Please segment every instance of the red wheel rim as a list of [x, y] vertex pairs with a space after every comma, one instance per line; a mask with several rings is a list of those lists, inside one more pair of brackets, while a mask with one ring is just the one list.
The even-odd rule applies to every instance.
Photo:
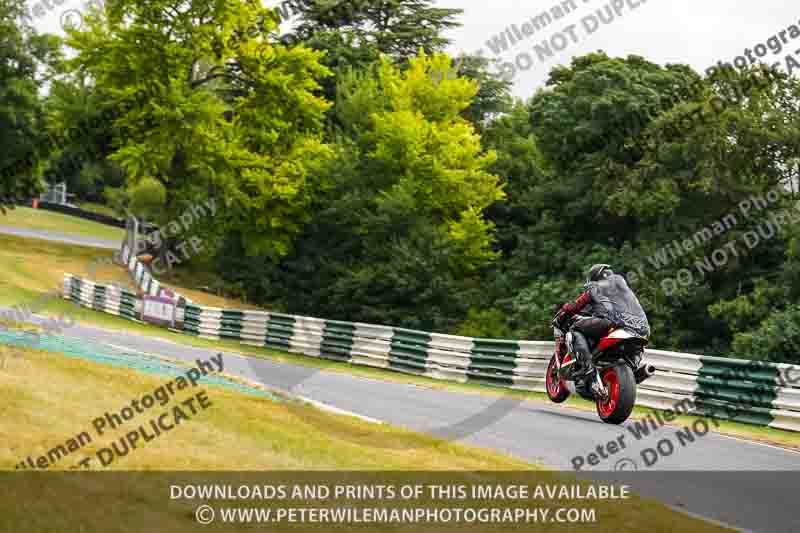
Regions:
[[557, 371], [555, 364], [555, 357], [552, 357], [547, 371], [546, 384], [549, 394], [554, 397], [558, 395], [560, 391], [561, 385], [561, 380], [553, 376]]
[[596, 402], [601, 416], [606, 417], [610, 416], [614, 411], [616, 409], [619, 397], [619, 380], [614, 368], [608, 368], [602, 374], [602, 380], [605, 384], [608, 391], [608, 400], [604, 402], [601, 399]]

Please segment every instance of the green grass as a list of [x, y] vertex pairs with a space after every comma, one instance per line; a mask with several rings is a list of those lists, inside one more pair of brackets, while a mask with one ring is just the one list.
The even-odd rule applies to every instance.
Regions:
[[[532, 469], [532, 465], [495, 452], [465, 446], [383, 425], [373, 424], [348, 416], [334, 415], [289, 399], [279, 402], [215, 385], [203, 385], [179, 393], [172, 402], [183, 401], [204, 388], [213, 405], [185, 428], [158, 439], [138, 452], [111, 464], [107, 469], [136, 470], [250, 470], [301, 469], [460, 470]], [[44, 455], [53, 445], [91, 427], [91, 421], [100, 414], [121, 409], [129, 398], [138, 398], [166, 383], [169, 379], [40, 350], [0, 347], [7, 354], [0, 375], [0, 397], [4, 398], [0, 411], [0, 440], [6, 444], [0, 450], [0, 469], [13, 469], [23, 457]], [[120, 427], [104, 434], [80, 450], [82, 456], [70, 456], [52, 466], [57, 470], [68, 469], [81, 459], [94, 453], [132, 428]], [[164, 412], [163, 408], [153, 407], [153, 414]]]
[[124, 230], [84, 219], [42, 209], [34, 209], [26, 207], [18, 207], [12, 210], [7, 211], [6, 215], [0, 217], [0, 225], [11, 226], [19, 228], [52, 232], [69, 235], [121, 241], [124, 236]]
[[[52, 299], [43, 310], [53, 314], [67, 313], [76, 321], [110, 330], [160, 338], [180, 344], [230, 352], [374, 379], [413, 384], [437, 389], [496, 396], [507, 396], [526, 401], [552, 405], [545, 394], [470, 383], [460, 384], [351, 364], [326, 360], [245, 345], [226, 340], [217, 341], [198, 338], [127, 320], [111, 315], [90, 310], [61, 299]], [[44, 292], [61, 286], [64, 272], [82, 275], [90, 262], [99, 257], [108, 257], [108, 251], [16, 237], [0, 235], [0, 268], [5, 273], [0, 282], [0, 304], [10, 305], [34, 300]], [[776, 429], [720, 420], [720, 426], [715, 432], [792, 448], [800, 450], [800, 434]], [[183, 291], [202, 304], [233, 308], [242, 308], [241, 303], [192, 291]], [[127, 274], [119, 267], [109, 266], [98, 271], [97, 279], [123, 281], [128, 279]], [[562, 407], [594, 412], [594, 404], [577, 397], [572, 397]], [[671, 425], [682, 426], [692, 422], [698, 418], [684, 416], [676, 419]], [[654, 410], [648, 408], [636, 407], [632, 416], [642, 418]]]

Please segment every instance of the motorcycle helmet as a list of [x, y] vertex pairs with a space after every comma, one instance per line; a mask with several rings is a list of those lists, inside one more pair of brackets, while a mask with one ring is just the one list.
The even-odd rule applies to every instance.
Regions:
[[592, 266], [587, 275], [587, 284], [601, 280], [613, 275], [613, 272], [610, 265], [606, 264], [596, 264]]

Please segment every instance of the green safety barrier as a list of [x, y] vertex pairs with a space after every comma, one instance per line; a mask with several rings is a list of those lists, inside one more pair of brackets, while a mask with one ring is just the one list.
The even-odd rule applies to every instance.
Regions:
[[[208, 335], [251, 343], [264, 332], [258, 343], [268, 348], [306, 354], [343, 362], [383, 366], [392, 370], [443, 379], [474, 382], [493, 386], [522, 388], [544, 392], [544, 372], [553, 348], [546, 348], [544, 343], [459, 337], [398, 328], [331, 320], [322, 320], [277, 313], [257, 314], [239, 310], [217, 309], [188, 304], [184, 309], [183, 332], [192, 335]], [[650, 360], [656, 362], [657, 374], [639, 387], [636, 404], [665, 409], [684, 400], [692, 400], [699, 414], [710, 413], [722, 417], [721, 406], [736, 413], [735, 420], [800, 432], [800, 383], [789, 386], [780, 382], [783, 365], [647, 350]], [[65, 297], [81, 305], [88, 305], [80, 298], [82, 282], [73, 276], [65, 287]], [[131, 294], [120, 296], [120, 316], [132, 316], [136, 299]], [[93, 307], [101, 309], [109, 296], [95, 286]], [[796, 366], [796, 379], [800, 381], [800, 366]]]

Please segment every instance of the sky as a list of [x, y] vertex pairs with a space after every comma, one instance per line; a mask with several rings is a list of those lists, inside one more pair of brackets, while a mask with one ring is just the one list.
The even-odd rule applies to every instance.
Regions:
[[[453, 43], [447, 49], [451, 54], [484, 52], [484, 56], [519, 65], [512, 77], [514, 97], [528, 98], [545, 84], [550, 69], [559, 64], [568, 65], [573, 57], [600, 50], [612, 56], [640, 55], [657, 64], [684, 63], [701, 72], [720, 61], [731, 62], [748, 48], [752, 49], [795, 24], [800, 26], [800, 6], [796, 0], [613, 0], [618, 9], [615, 13], [611, 6], [612, 0], [571, 0], [575, 7], [562, 0], [435, 0], [436, 6], [464, 9], [459, 19], [463, 26], [446, 33]], [[34, 15], [33, 25], [40, 31], [62, 34], [61, 21], [75, 20], [90, 2], [102, 2], [102, 0], [60, 0], [46, 0], [53, 9], [48, 9], [44, 0], [28, 0], [28, 6]], [[768, 48], [762, 60], [771, 63], [780, 62], [786, 72], [786, 56], [791, 55], [800, 62], [800, 37], [793, 40], [785, 33], [786, 42], [778, 55]], [[508, 28], [515, 23], [522, 40], [513, 45], [509, 41], [507, 50], [496, 56], [487, 42]], [[551, 23], [536, 30], [530, 20], [544, 12], [551, 13]], [[557, 18], [551, 9], [562, 4], [571, 9]], [[552, 56], [533, 49], [544, 41], [548, 43]], [[614, 18], [601, 23], [597, 11], [605, 14], [608, 6]], [[277, 5], [277, 0], [265, 0], [265, 5]], [[524, 36], [525, 29], [533, 34]]]
[[[486, 42], [512, 24], [519, 25], [563, 2], [556, 0], [437, 0], [437, 6], [463, 8], [462, 27], [449, 33], [453, 42], [448, 51], [472, 53], [484, 48], [486, 57], [503, 57], [503, 61], [512, 61], [518, 52], [530, 52], [535, 62], [526, 70], [519, 70], [514, 78], [513, 94], [527, 99], [545, 84], [550, 69], [559, 64], [568, 65], [573, 57], [600, 50], [612, 56], [640, 55], [657, 64], [684, 63], [701, 72], [720, 61], [732, 62], [734, 58], [793, 24], [800, 26], [800, 4], [795, 0], [656, 0], [619, 2], [623, 6], [618, 17], [589, 34], [582, 22], [583, 18], [592, 15], [609, 4], [606, 0], [574, 0], [577, 9], [516, 44], [514, 48], [499, 56], [495, 56]], [[551, 46], [554, 55], [540, 62], [532, 46], [550, 38], [572, 24], [576, 24], [574, 31], [577, 43], [566, 33], [567, 46], [559, 52], [552, 47], [563, 42], [558, 36]], [[769, 49], [764, 57], [770, 64], [779, 61], [785, 64], [785, 56], [792, 53], [800, 63], [800, 37], [792, 41], [787, 33], [788, 43], [778, 56]], [[590, 29], [595, 26], [591, 19], [586, 23]], [[528, 65], [521, 59], [521, 66]]]

